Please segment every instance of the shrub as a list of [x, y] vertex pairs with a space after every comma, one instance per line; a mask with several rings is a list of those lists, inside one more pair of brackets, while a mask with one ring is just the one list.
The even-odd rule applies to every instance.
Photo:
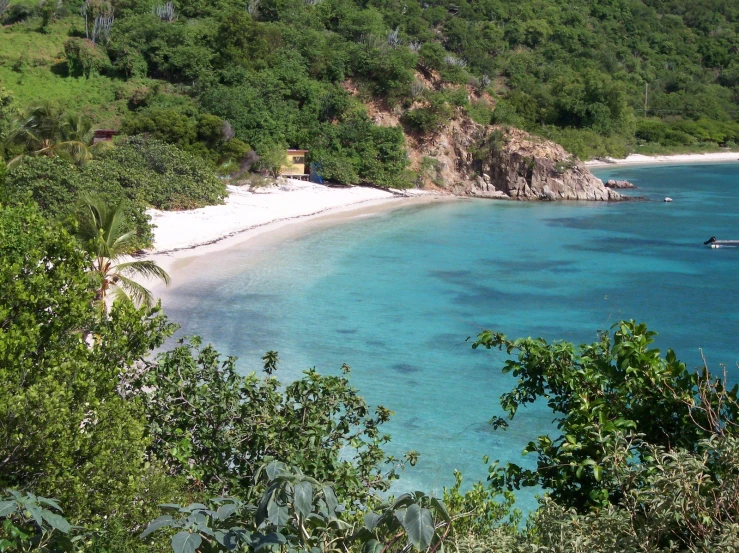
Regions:
[[75, 76], [84, 76], [88, 78], [92, 75], [97, 75], [102, 73], [111, 68], [110, 60], [102, 46], [93, 44], [90, 40], [72, 37], [65, 42], [64, 50], [70, 75]]
[[100, 184], [103, 189], [119, 188], [130, 200], [137, 200], [160, 209], [189, 209], [223, 202], [226, 192], [224, 183], [214, 175], [207, 161], [182, 151], [175, 146], [160, 141], [138, 137], [134, 137], [101, 155], [100, 159], [89, 164], [82, 171], [91, 180]]

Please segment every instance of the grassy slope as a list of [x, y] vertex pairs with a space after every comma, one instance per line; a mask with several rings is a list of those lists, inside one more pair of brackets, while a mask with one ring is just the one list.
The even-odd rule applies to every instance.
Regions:
[[119, 79], [102, 76], [94, 76], [88, 79], [83, 77], [68, 77], [63, 51], [65, 42], [70, 35], [80, 31], [80, 18], [71, 17], [54, 23], [47, 34], [39, 31], [40, 20], [36, 19], [0, 28], [0, 85], [13, 93], [19, 106], [24, 106], [35, 101], [50, 100], [59, 102], [73, 110], [81, 110], [89, 116], [97, 127], [117, 127], [123, 114], [127, 111], [127, 100], [132, 84]]

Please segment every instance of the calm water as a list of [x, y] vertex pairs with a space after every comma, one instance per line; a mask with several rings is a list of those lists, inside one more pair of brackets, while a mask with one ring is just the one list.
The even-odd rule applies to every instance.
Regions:
[[[566, 204], [466, 201], [414, 207], [355, 220], [289, 241], [258, 263], [248, 263], [249, 252], [234, 250], [220, 257], [228, 272], [212, 264], [164, 302], [171, 317], [183, 324], [185, 334], [198, 333], [228, 354], [239, 356], [243, 372], [259, 369], [262, 353], [271, 348], [280, 351], [282, 379], [291, 379], [313, 365], [323, 372], [336, 372], [343, 362], [352, 366], [352, 380], [371, 404], [383, 404], [396, 413], [388, 428], [393, 437], [392, 453], [415, 449], [422, 453], [419, 464], [405, 473], [402, 488], [438, 489], [450, 483], [455, 467], [471, 479], [485, 478], [486, 468], [480, 458], [518, 460], [525, 443], [550, 427], [551, 415], [540, 407], [523, 409], [508, 432], [493, 432], [486, 422], [500, 411], [497, 398], [514, 383], [500, 372], [504, 357], [497, 352], [473, 351], [465, 340], [485, 327], [500, 330], [512, 337], [536, 336], [580, 342], [595, 340], [597, 331], [624, 317], [643, 320], [660, 333], [658, 345], [672, 348], [691, 366], [699, 366], [701, 347], [713, 369], [725, 363], [733, 380], [739, 381], [737, 334], [739, 330], [739, 249], [710, 250], [701, 243], [710, 236], [739, 239], [739, 166], [735, 165], [670, 166], [599, 171], [601, 178], [627, 178], [639, 186], [639, 193], [657, 201], [616, 204]], [[675, 200], [670, 205], [659, 201], [667, 195]], [[530, 493], [523, 498], [524, 508], [532, 502]]]

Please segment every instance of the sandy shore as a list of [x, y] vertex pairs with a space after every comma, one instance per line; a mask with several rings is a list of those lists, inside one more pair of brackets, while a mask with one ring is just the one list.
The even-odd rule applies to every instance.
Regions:
[[585, 165], [590, 168], [629, 165], [670, 164], [695, 163], [722, 162], [734, 162], [739, 161], [739, 152], [714, 152], [714, 153], [647, 156], [639, 154], [632, 154], [623, 159], [607, 158], [600, 160], [585, 161]]
[[[450, 199], [453, 197], [419, 190], [404, 191], [404, 195], [379, 189], [360, 187], [333, 188], [295, 180], [283, 180], [280, 184], [251, 191], [243, 187], [228, 187], [229, 194], [224, 204], [186, 211], [168, 212], [149, 210], [154, 226], [154, 247], [145, 257], [154, 260], [172, 276], [175, 287], [187, 279], [187, 275], [197, 272], [197, 264], [204, 263], [203, 258], [214, 258], [211, 254], [243, 245], [248, 241], [251, 249], [261, 249], [267, 244], [299, 235], [318, 226], [325, 226], [407, 205]], [[162, 283], [149, 281], [143, 284], [157, 292], [162, 292]]]

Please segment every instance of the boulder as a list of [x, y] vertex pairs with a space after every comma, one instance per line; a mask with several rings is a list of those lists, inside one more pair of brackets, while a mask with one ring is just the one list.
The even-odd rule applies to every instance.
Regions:
[[638, 188], [634, 184], [626, 180], [621, 180], [611, 179], [605, 182], [605, 186], [612, 189], [627, 189]]

